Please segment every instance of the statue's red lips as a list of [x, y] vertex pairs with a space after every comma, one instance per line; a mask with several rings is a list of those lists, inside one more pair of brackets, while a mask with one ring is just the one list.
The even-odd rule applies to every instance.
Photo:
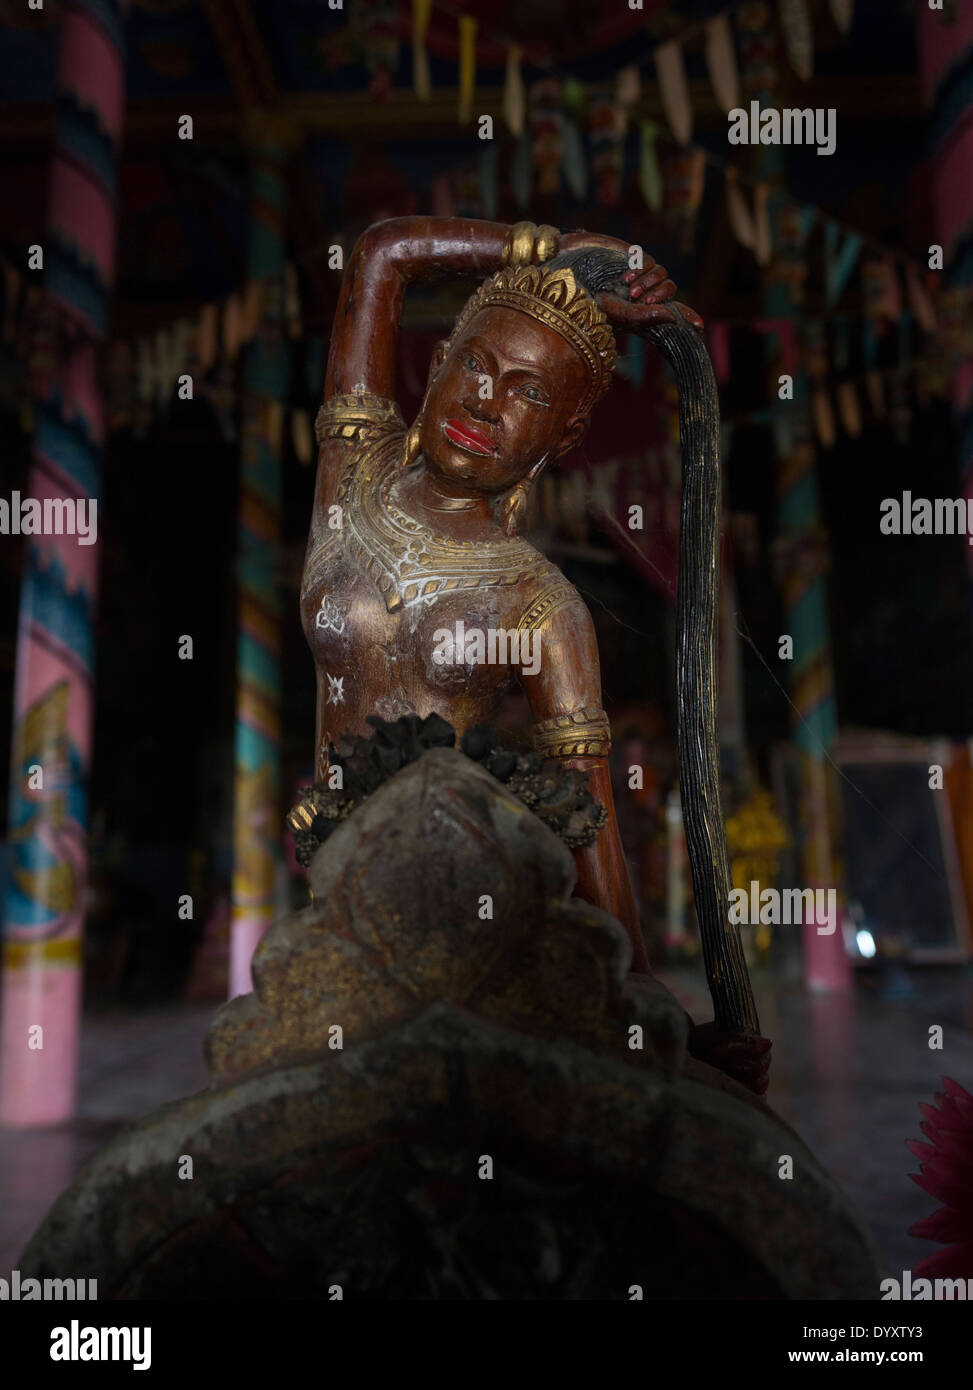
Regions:
[[443, 430], [446, 436], [452, 443], [477, 454], [485, 456], [492, 455], [495, 451], [494, 443], [488, 436], [456, 419], [451, 419], [445, 422]]

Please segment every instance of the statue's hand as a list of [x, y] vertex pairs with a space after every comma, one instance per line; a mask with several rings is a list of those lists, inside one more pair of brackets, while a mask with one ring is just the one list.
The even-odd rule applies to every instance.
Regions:
[[693, 1057], [718, 1069], [760, 1097], [768, 1090], [772, 1044], [771, 1040], [758, 1036], [718, 1031], [714, 1022], [692, 1027], [688, 1042], [689, 1052]]
[[698, 334], [703, 332], [703, 320], [688, 306], [672, 299], [675, 289], [673, 282], [667, 278], [665, 267], [654, 267], [650, 272], [627, 272], [625, 278], [629, 283], [629, 296], [627, 300], [606, 291], [596, 295], [597, 302], [614, 327], [635, 331], [660, 323], [677, 323], [684, 319]]

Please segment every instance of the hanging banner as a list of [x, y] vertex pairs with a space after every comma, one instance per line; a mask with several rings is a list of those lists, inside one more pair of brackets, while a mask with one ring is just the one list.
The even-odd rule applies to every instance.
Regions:
[[856, 265], [862, 246], [862, 237], [857, 233], [849, 232], [839, 246], [840, 229], [837, 223], [828, 220], [824, 226], [826, 300], [828, 307], [833, 307], [839, 300]]
[[412, 0], [413, 26], [413, 88], [417, 97], [422, 100], [429, 100], [431, 95], [431, 84], [428, 54], [425, 45], [425, 40], [432, 8], [433, 0]]
[[526, 107], [525, 92], [521, 69], [522, 47], [512, 43], [508, 49], [502, 107], [505, 121], [510, 132], [519, 138], [525, 127], [525, 111]]
[[473, 17], [462, 15], [458, 18], [460, 51], [459, 58], [459, 119], [462, 124], [472, 119], [475, 88], [475, 53], [477, 22]]
[[711, 19], [706, 25], [705, 44], [705, 54], [710, 80], [720, 108], [726, 113], [740, 105], [740, 85], [732, 32], [728, 16], [724, 14]]
[[616, 126], [618, 137], [623, 138], [627, 130], [632, 111], [639, 101], [641, 90], [641, 81], [638, 66], [630, 65], [619, 71], [616, 80], [615, 100], [616, 110]]
[[655, 122], [643, 120], [640, 131], [641, 140], [639, 170], [639, 187], [646, 204], [656, 213], [662, 208], [664, 194], [662, 176], [656, 144], [659, 128]]
[[854, 14], [854, 0], [830, 0], [830, 8], [832, 16], [836, 25], [844, 34], [851, 30]]
[[807, 0], [780, 0], [780, 18], [785, 48], [792, 66], [799, 77], [806, 81], [812, 77], [814, 50], [813, 33]]
[[677, 41], [671, 41], [656, 47], [655, 60], [662, 104], [672, 133], [680, 144], [687, 144], [691, 138], [693, 121], [692, 107], [681, 44]]

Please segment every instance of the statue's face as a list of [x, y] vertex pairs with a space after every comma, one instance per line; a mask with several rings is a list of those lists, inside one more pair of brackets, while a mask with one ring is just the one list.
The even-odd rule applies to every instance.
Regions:
[[506, 492], [545, 458], [550, 462], [578, 442], [584, 432], [585, 421], [578, 412], [589, 381], [582, 359], [560, 334], [518, 310], [493, 306], [475, 315], [457, 338], [430, 381], [423, 406], [420, 444], [426, 466], [441, 479], [487, 493]]

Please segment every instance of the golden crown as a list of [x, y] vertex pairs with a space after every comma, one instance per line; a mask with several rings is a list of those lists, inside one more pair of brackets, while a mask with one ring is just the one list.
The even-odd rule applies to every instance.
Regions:
[[484, 282], [470, 299], [457, 319], [450, 342], [459, 334], [476, 313], [494, 306], [512, 308], [528, 314], [557, 332], [566, 339], [582, 358], [588, 370], [589, 387], [579, 412], [585, 415], [609, 388], [616, 355], [614, 337], [608, 320], [589, 292], [578, 284], [570, 268], [551, 269], [543, 265], [507, 266]]

